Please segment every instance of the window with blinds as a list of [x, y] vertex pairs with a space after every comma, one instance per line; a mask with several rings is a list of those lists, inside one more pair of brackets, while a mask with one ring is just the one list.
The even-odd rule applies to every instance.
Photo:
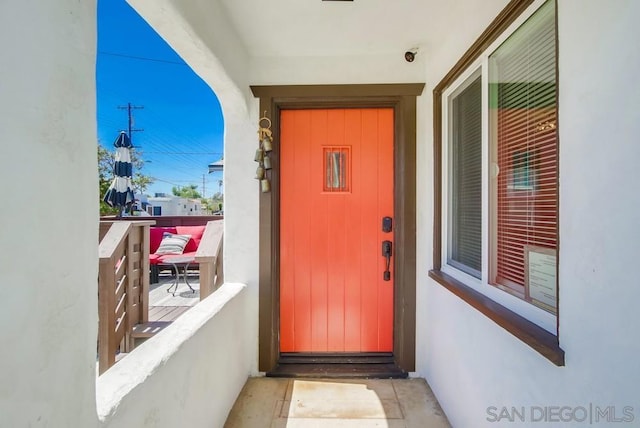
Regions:
[[438, 252], [437, 265], [443, 274], [483, 295], [497, 304], [520, 315], [549, 332], [557, 332], [558, 200], [558, 114], [556, 0], [534, 0], [502, 34], [495, 33], [473, 59], [464, 58], [465, 67], [453, 70], [438, 90], [434, 108], [441, 109], [440, 140], [436, 136], [437, 152], [442, 147], [442, 186], [440, 239], [433, 247]]
[[474, 76], [464, 83], [461, 90], [451, 98], [450, 115], [450, 126], [451, 140], [449, 156], [451, 160], [450, 173], [450, 208], [448, 259], [449, 264], [477, 278], [481, 278], [482, 198], [482, 103], [481, 76]]
[[526, 280], [525, 251], [529, 249], [555, 250], [557, 246], [558, 197], [557, 140], [556, 31], [554, 2], [548, 1], [489, 56], [489, 107], [492, 174], [491, 217], [491, 264], [490, 281], [495, 285], [505, 286], [524, 297]]

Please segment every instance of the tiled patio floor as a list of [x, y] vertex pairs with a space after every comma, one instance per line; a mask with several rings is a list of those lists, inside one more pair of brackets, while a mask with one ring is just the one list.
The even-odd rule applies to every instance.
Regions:
[[450, 427], [447, 419], [429, 387], [424, 379], [375, 379], [371, 380], [349, 379], [289, 379], [260, 377], [248, 379], [228, 418], [224, 428], [319, 428], [330, 427], [345, 428], [350, 427], [431, 428]]

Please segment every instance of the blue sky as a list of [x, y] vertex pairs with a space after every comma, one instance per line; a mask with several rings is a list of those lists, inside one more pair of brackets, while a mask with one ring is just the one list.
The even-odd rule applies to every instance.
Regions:
[[223, 150], [223, 122], [221, 108], [214, 93], [124, 0], [98, 0], [98, 50], [96, 71], [97, 87], [97, 117], [99, 142], [109, 150], [113, 150], [113, 143], [121, 130], [126, 130], [128, 124], [127, 111], [117, 108], [128, 104], [145, 107], [133, 111], [134, 127], [145, 131], [132, 133], [133, 144], [141, 151], [145, 164], [142, 173], [157, 179], [145, 192], [151, 195], [157, 192], [171, 193], [172, 186], [198, 185], [198, 192], [203, 193], [203, 175], [205, 180], [205, 196], [209, 197], [218, 191], [221, 173], [208, 174], [206, 165], [221, 158]]

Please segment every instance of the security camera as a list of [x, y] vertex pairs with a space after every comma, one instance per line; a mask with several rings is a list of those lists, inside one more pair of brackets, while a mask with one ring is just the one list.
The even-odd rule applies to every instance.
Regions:
[[404, 55], [405, 60], [408, 62], [413, 62], [415, 59], [416, 54], [417, 56], [417, 49], [411, 49], [413, 50], [406, 51]]

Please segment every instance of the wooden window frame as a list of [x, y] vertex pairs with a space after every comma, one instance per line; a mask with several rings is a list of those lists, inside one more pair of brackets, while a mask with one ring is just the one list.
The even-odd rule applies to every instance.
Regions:
[[[430, 277], [513, 335], [535, 350], [557, 366], [564, 366], [564, 352], [559, 345], [558, 337], [513, 311], [497, 303], [488, 297], [442, 271], [443, 225], [442, 217], [443, 195], [442, 185], [443, 181], [443, 143], [442, 138], [443, 132], [443, 95], [452, 83], [461, 77], [496, 40], [533, 4], [535, 0], [512, 0], [501, 12], [434, 89], [433, 96], [434, 177], [434, 199], [433, 268], [429, 273]], [[560, 316], [556, 317], [556, 328], [559, 332], [557, 321]]]

